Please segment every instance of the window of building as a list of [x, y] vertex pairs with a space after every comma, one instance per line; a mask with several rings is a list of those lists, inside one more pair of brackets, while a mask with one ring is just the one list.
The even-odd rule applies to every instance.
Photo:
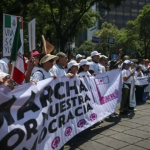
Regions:
[[137, 13], [131, 13], [131, 16], [136, 17], [137, 17]]
[[133, 4], [137, 4], [137, 0], [131, 0], [132, 5]]
[[125, 11], [124, 15], [126, 16], [130, 16], [130, 13], [126, 13]]
[[131, 12], [138, 12], [138, 10], [136, 9], [131, 9]]
[[123, 20], [116, 20], [116, 23], [121, 24], [123, 24]]
[[139, 2], [139, 5], [145, 5], [145, 2]]
[[126, 0], [125, 3], [126, 4], [130, 4], [131, 2], [131, 0]]
[[130, 9], [132, 8], [128, 7], [124, 7], [124, 12], [130, 12]]
[[117, 12], [117, 15], [123, 15], [123, 12]]
[[117, 13], [113, 11], [111, 11], [110, 10], [109, 15], [115, 15]]

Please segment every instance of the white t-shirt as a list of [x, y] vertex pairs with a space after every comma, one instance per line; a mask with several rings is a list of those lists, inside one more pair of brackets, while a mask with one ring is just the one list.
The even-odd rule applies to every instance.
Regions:
[[2, 58], [1, 60], [0, 58], [0, 70], [3, 72], [8, 74], [9, 70], [8, 64], [10, 60], [6, 58]]
[[59, 67], [56, 63], [51, 70], [50, 68], [50, 73], [58, 77], [61, 77], [66, 75], [66, 69]]
[[[31, 79], [32, 81], [35, 81], [38, 82], [42, 80], [49, 78], [53, 75], [50, 72], [46, 72], [43, 68], [37, 67], [35, 68], [36, 71], [32, 74]], [[37, 70], [36, 69], [37, 69]]]
[[106, 72], [105, 67], [98, 63], [96, 63], [93, 61], [92, 60], [89, 70], [95, 71], [93, 72], [97, 74], [98, 74]]
[[140, 67], [141, 65], [142, 71], [147, 71], [147, 69], [145, 65], [139, 64]]
[[88, 72], [83, 71], [78, 74], [80, 76], [84, 76], [85, 74], [85, 76], [90, 75], [92, 75], [87, 71]]
[[[140, 72], [139, 71], [135, 71], [135, 76], [137, 77], [138, 76]], [[142, 72], [141, 71], [141, 76], [140, 77], [144, 76]]]
[[40, 67], [37, 67], [35, 66], [32, 71], [31, 74], [32, 77], [33, 73], [35, 73], [38, 69], [39, 71]]
[[5, 73], [0, 70], [0, 78], [2, 79], [7, 76], [11, 76], [10, 75]]
[[[122, 72], [122, 77], [127, 77], [131, 74], [130, 70], [123, 69]], [[123, 83], [131, 84], [131, 82], [133, 79], [132, 75], [127, 81], [123, 81]], [[128, 86], [126, 85], [123, 86], [126, 88], [128, 88]]]

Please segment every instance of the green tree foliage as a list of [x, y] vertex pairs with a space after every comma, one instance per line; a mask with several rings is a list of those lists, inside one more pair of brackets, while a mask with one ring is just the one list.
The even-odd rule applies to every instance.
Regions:
[[80, 47], [75, 50], [76, 53], [79, 54], [85, 55], [86, 57], [91, 55], [89, 54], [92, 52], [92, 50], [93, 52], [96, 44], [90, 41], [85, 41]]
[[[138, 34], [134, 33], [136, 31], [133, 31], [132, 27], [134, 27], [134, 25], [132, 21], [129, 21], [127, 24], [127, 29], [123, 29], [125, 28], [119, 30], [115, 25], [105, 22], [102, 25], [101, 29], [96, 31], [95, 34], [96, 37], [100, 37], [100, 44], [95, 44], [90, 41], [86, 41], [77, 49], [78, 53], [81, 52], [85, 54], [90, 54], [93, 50], [96, 50], [102, 53], [103, 54], [108, 56], [114, 53], [118, 53], [118, 51], [121, 47], [124, 51], [124, 54], [128, 54], [132, 56], [130, 57], [140, 56], [140, 54], [138, 54], [139, 50], [141, 50], [140, 43], [137, 39]], [[107, 42], [107, 38], [109, 38], [110, 37], [115, 39], [115, 44], [113, 45], [108, 45]], [[86, 52], [87, 50], [87, 53]]]
[[27, 23], [35, 17], [37, 21], [36, 25], [37, 27], [36, 31], [37, 43], [40, 47], [41, 45], [41, 34], [44, 34], [47, 40], [48, 40], [53, 44], [54, 44], [57, 49], [60, 48], [61, 51], [65, 51], [65, 47], [67, 42], [69, 42], [73, 41], [74, 37], [80, 33], [82, 31], [87, 28], [92, 27], [96, 19], [100, 19], [100, 17], [98, 13], [91, 10], [91, 6], [93, 6], [96, 2], [101, 8], [106, 9], [110, 9], [111, 4], [112, 5], [116, 6], [120, 5], [123, 0], [45, 0], [47, 1], [41, 0], [28, 0], [26, 4], [26, 0], [13, 0], [9, 1], [7, 0], [3, 0], [1, 1], [0, 2], [0, 7], [1, 13], [6, 13], [10, 14], [23, 16], [24, 20], [25, 38], [26, 40], [28, 38], [27, 29]]
[[144, 6], [142, 10], [141, 10], [139, 15], [135, 21], [136, 22], [136, 26], [134, 26], [138, 29], [136, 30], [139, 35], [139, 36], [140, 41], [142, 41], [144, 45], [145, 54], [145, 58], [146, 58], [148, 54], [148, 50], [150, 43], [150, 5], [145, 5], [147, 6]]

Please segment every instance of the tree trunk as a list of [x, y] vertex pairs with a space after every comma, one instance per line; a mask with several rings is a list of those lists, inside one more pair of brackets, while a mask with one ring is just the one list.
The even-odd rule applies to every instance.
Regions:
[[145, 53], [145, 60], [147, 57], [147, 45], [146, 41], [144, 41], [144, 45]]
[[65, 48], [67, 41], [63, 39], [60, 39], [60, 51], [65, 53]]

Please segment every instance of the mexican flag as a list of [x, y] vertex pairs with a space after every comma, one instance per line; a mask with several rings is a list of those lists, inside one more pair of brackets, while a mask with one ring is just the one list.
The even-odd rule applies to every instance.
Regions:
[[5, 20], [4, 24], [5, 28], [15, 28], [16, 30], [18, 20], [21, 19], [21, 25], [20, 29], [23, 29], [23, 19], [20, 17], [15, 16], [11, 15], [9, 15], [5, 14], [4, 17], [5, 17], [4, 20]]
[[17, 23], [17, 26], [15, 34], [12, 48], [10, 60], [12, 61], [14, 66], [13, 65], [12, 75], [12, 79], [19, 84], [21, 84], [25, 78], [25, 74], [26, 68], [25, 60], [23, 54], [20, 53], [19, 50], [22, 46], [21, 38], [20, 34], [21, 22], [21, 18], [20, 18]]
[[[23, 44], [23, 18], [18, 16], [11, 15], [5, 14], [3, 14], [3, 56], [9, 56], [11, 55], [11, 51], [12, 47], [15, 34], [17, 27], [17, 23], [19, 19], [21, 19], [21, 23], [20, 30], [21, 40]], [[23, 53], [23, 45], [22, 48], [20, 50], [21, 53]]]

